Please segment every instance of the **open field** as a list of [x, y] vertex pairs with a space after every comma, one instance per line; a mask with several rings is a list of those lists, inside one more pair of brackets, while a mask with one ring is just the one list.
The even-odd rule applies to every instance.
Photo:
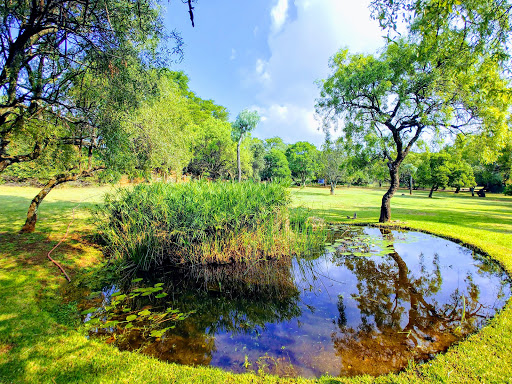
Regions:
[[[79, 327], [76, 304], [72, 297], [63, 298], [63, 291], [69, 286], [55, 266], [48, 261], [46, 254], [62, 237], [76, 207], [68, 239], [51, 255], [59, 261], [72, 277], [71, 287], [94, 276], [103, 265], [100, 249], [87, 241], [94, 231], [88, 210], [110, 188], [59, 188], [53, 191], [41, 205], [37, 227], [34, 234], [20, 236], [17, 232], [22, 224], [30, 201], [36, 192], [36, 188], [0, 186], [0, 383], [98, 383], [119, 382], [142, 383], [148, 382], [257, 383], [313, 382], [309, 380], [298, 380], [248, 374], [236, 375], [212, 368], [182, 366], [164, 363], [136, 353], [122, 352], [104, 343], [87, 339]], [[512, 274], [512, 197], [490, 195], [484, 199], [468, 195], [439, 192], [431, 200], [427, 196], [428, 192], [415, 191], [412, 197], [402, 191], [392, 199], [392, 218], [394, 224], [422, 230], [457, 239], [480, 249], [501, 263], [508, 272]], [[399, 375], [390, 375], [377, 378], [361, 377], [350, 379], [322, 378], [316, 381], [328, 383], [408, 382], [501, 383], [512, 382], [512, 305], [510, 304], [481, 331], [427, 364], [411, 366]], [[329, 221], [337, 221], [376, 224], [379, 215], [380, 199], [385, 190], [350, 188], [339, 188], [334, 196], [330, 196], [327, 188], [292, 189], [295, 202], [312, 208], [313, 214], [324, 217]], [[346, 219], [353, 216], [356, 211], [357, 220]]]

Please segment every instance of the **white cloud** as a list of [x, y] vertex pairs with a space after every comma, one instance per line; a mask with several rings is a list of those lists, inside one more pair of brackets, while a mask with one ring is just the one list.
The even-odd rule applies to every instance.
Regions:
[[267, 69], [268, 63], [265, 61], [261, 59], [257, 59], [255, 68], [256, 78], [259, 82], [264, 83], [269, 83], [271, 78], [270, 74]]
[[292, 142], [306, 139], [319, 146], [323, 141], [323, 134], [317, 130], [319, 124], [314, 118], [314, 103], [320, 92], [314, 82], [329, 75], [328, 60], [340, 48], [347, 47], [353, 52], [365, 52], [372, 53], [383, 44], [383, 40], [375, 36], [381, 36], [377, 21], [370, 20], [369, 1], [337, 0], [295, 0], [296, 16], [293, 20], [288, 20], [288, 2], [279, 0], [271, 12], [272, 27], [268, 37], [269, 58], [258, 58], [252, 77], [253, 81], [246, 81], [245, 85], [255, 91], [256, 104], [260, 106], [266, 118], [257, 129], [261, 137], [281, 136], [285, 141]]
[[230, 60], [235, 60], [237, 56], [237, 52], [233, 47], [231, 50]]
[[[261, 138], [265, 138], [279, 136], [287, 143], [293, 143], [297, 141], [308, 141], [319, 145], [323, 140], [323, 133], [318, 130], [319, 125], [314, 116], [314, 111], [292, 104], [287, 104], [283, 105], [277, 104], [273, 104], [266, 107], [254, 106], [250, 109], [257, 110], [261, 117], [261, 121], [256, 130], [255, 135]], [[293, 129], [281, 130], [275, 128], [278, 127], [293, 127]]]
[[273, 33], [279, 32], [285, 23], [287, 18], [288, 12], [288, 0], [277, 0], [277, 2], [271, 10], [270, 14], [271, 16], [272, 26], [271, 26]]

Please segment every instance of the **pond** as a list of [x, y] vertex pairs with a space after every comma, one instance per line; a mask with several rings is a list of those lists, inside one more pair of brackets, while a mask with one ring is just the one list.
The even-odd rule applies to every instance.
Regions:
[[[95, 325], [91, 330], [91, 335], [104, 334], [121, 349], [139, 351], [166, 361], [192, 365], [209, 365], [236, 372], [263, 371], [285, 376], [318, 377], [327, 373], [334, 376], [350, 376], [362, 374], [378, 375], [403, 369], [409, 360], [426, 361], [480, 328], [506, 303], [512, 292], [509, 278], [496, 264], [455, 243], [423, 233], [395, 231], [366, 227], [342, 227], [334, 227], [330, 233], [325, 251], [311, 257], [250, 265], [196, 267], [169, 271], [157, 281], [135, 279], [135, 290], [143, 294], [125, 298], [123, 312], [139, 314], [173, 307], [174, 319], [154, 316], [167, 326], [164, 332], [148, 333], [148, 316], [139, 324], [119, 332], [119, 327]], [[86, 305], [108, 305], [114, 292], [134, 292], [119, 284], [104, 289], [101, 296]], [[85, 319], [104, 316], [104, 312], [93, 308]], [[154, 291], [144, 291], [145, 286]]]

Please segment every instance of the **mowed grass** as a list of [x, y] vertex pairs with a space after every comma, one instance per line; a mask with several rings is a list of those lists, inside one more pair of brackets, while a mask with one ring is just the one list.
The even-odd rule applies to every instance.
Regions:
[[[23, 223], [27, 208], [37, 188], [0, 187], [0, 383], [157, 383], [169, 382], [188, 383], [270, 383], [313, 382], [308, 380], [258, 376], [253, 374], [237, 375], [206, 367], [189, 367], [165, 363], [136, 353], [122, 352], [102, 342], [87, 339], [81, 328], [75, 301], [62, 293], [80, 281], [94, 280], [104, 263], [100, 249], [87, 241], [93, 233], [88, 208], [102, 200], [102, 195], [111, 188], [58, 188], [41, 205], [38, 225], [34, 234], [20, 236], [17, 232]], [[495, 195], [483, 198], [439, 192], [430, 200], [425, 192], [420, 191], [411, 196], [402, 191], [392, 199], [392, 224], [416, 228], [459, 240], [479, 248], [501, 263], [508, 272], [512, 272], [512, 198]], [[420, 365], [413, 364], [403, 373], [376, 378], [362, 377], [348, 379], [323, 377], [317, 382], [404, 383], [412, 382], [497, 383], [512, 382], [512, 309], [510, 304], [481, 331], [426, 364]], [[310, 207], [314, 214], [333, 221], [377, 224], [383, 189], [338, 188], [335, 196], [330, 196], [327, 188], [292, 189], [294, 203]], [[75, 218], [66, 241], [52, 254], [74, 279], [70, 286], [46, 257], [46, 253], [60, 240], [73, 216], [73, 208]], [[355, 213], [357, 220], [346, 219]]]

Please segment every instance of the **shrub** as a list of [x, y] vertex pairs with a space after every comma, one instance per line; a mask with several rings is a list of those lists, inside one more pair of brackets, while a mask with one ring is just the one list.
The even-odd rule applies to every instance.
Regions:
[[277, 184], [214, 182], [193, 182], [180, 184], [155, 183], [138, 185], [131, 189], [120, 189], [115, 194], [107, 196], [104, 204], [97, 212], [97, 225], [106, 244], [108, 252], [113, 258], [127, 262], [143, 269], [147, 269], [167, 263], [176, 264], [193, 264], [243, 262], [276, 258], [301, 252], [313, 246], [313, 223], [304, 212], [291, 213], [289, 192], [284, 186]]
[[505, 187], [504, 194], [508, 196], [512, 196], [512, 184], [509, 184]]

